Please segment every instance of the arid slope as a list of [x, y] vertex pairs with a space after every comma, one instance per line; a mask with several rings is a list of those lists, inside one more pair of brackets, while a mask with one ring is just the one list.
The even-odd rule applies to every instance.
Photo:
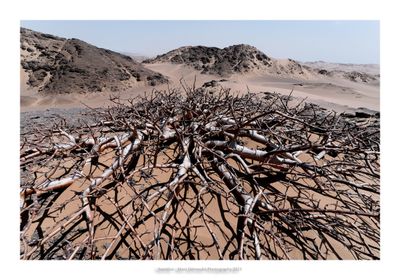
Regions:
[[21, 76], [25, 76], [26, 84], [20, 85], [24, 88], [47, 94], [82, 93], [107, 91], [112, 92], [129, 89], [135, 86], [143, 84], [153, 86], [167, 82], [167, 79], [160, 74], [147, 69], [139, 63], [135, 61], [130, 57], [105, 49], [99, 48], [77, 39], [66, 39], [21, 28]]

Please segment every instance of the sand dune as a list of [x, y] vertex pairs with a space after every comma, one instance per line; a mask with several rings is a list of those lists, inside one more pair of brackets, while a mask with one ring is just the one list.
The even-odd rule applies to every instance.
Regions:
[[[221, 86], [230, 88], [234, 91], [243, 93], [249, 90], [253, 92], [275, 92], [287, 95], [292, 92], [292, 95], [300, 99], [305, 98], [310, 102], [316, 103], [327, 108], [334, 109], [337, 111], [349, 111], [359, 108], [365, 108], [379, 112], [379, 86], [371, 84], [359, 83], [352, 82], [344, 79], [336, 78], [302, 79], [290, 77], [280, 77], [259, 73], [249, 73], [247, 74], [236, 74], [224, 79], [226, 81], [218, 83]], [[221, 77], [214, 75], [205, 75], [200, 73], [194, 69], [184, 65], [180, 65], [169, 63], [159, 63], [157, 64], [148, 64], [147, 68], [161, 73], [169, 78], [172, 85], [179, 86], [179, 80], [182, 79], [188, 82], [193, 82], [195, 76], [198, 85], [202, 85], [206, 81], [213, 80], [220, 81]]]
[[[339, 112], [344, 111], [353, 111], [362, 108], [376, 111], [380, 110], [379, 103], [379, 86], [360, 83], [356, 83], [337, 78], [315, 79], [308, 80], [274, 76], [257, 73], [244, 74], [238, 74], [222, 79], [219, 75], [202, 74], [198, 71], [188, 66], [168, 63], [148, 64], [148, 69], [161, 73], [169, 79], [169, 83], [155, 87], [156, 89], [166, 89], [169, 87], [181, 87], [181, 81], [191, 85], [195, 82], [198, 87], [211, 80], [218, 81], [218, 87], [230, 88], [233, 92], [242, 94], [248, 91], [259, 93], [264, 92], [275, 92], [287, 95], [291, 93], [293, 97], [300, 99], [307, 98], [308, 101]], [[57, 108], [80, 107], [84, 107], [84, 104], [95, 107], [100, 107], [111, 103], [109, 101], [110, 94], [114, 95], [117, 93], [105, 92], [95, 94], [97, 95], [94, 99], [92, 94], [72, 94], [61, 96], [25, 95], [21, 95], [21, 107], [22, 111], [38, 110], [44, 109], [49, 106]], [[118, 96], [123, 99], [131, 98], [147, 92], [151, 92], [154, 87], [142, 86], [119, 92]]]

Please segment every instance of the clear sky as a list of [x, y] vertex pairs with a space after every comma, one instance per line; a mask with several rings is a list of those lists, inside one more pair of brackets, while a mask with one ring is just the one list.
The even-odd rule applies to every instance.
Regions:
[[195, 45], [200, 45], [220, 47], [243, 43], [255, 46], [266, 54], [276, 58], [290, 58], [302, 61], [314, 61], [321, 60], [330, 62], [353, 63], [380, 63], [380, 34], [379, 21], [318, 21], [314, 20], [304, 21], [204, 21], [75, 21], [21, 21], [21, 26], [27, 28], [68, 38], [77, 38], [97, 46], [121, 52], [126, 52], [149, 56], [157, 55], [182, 46]]

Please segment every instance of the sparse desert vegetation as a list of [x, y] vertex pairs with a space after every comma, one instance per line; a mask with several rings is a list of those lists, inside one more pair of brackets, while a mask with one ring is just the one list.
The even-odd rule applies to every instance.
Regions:
[[85, 116], [78, 123], [58, 118], [48, 126], [26, 128], [21, 135], [21, 259], [169, 259], [173, 260], [238, 259], [243, 260], [266, 259], [380, 259], [380, 119], [379, 114], [339, 114], [307, 102], [291, 102], [291, 97], [270, 93], [236, 95], [223, 88], [211, 93], [204, 87], [198, 88], [183, 83], [183, 90], [173, 89], [152, 92], [124, 103], [116, 97], [111, 107], [85, 110]]

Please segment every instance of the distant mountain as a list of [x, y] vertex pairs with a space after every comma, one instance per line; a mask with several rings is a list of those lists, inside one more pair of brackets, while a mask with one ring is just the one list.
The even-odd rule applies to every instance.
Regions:
[[315, 61], [311, 62], [300, 62], [304, 65], [314, 68], [324, 69], [330, 71], [356, 72], [360, 72], [365, 73], [371, 75], [379, 75], [380, 73], [380, 65], [378, 64], [365, 64], [343, 63], [336, 63], [321, 61]]
[[167, 82], [167, 79], [162, 75], [148, 69], [128, 56], [105, 49], [99, 48], [78, 39], [67, 39], [22, 28], [20, 29], [21, 57], [21, 66], [28, 76], [28, 86], [40, 92], [47, 93], [80, 93], [125, 90], [140, 84], [156, 85]]
[[134, 60], [141, 63], [142, 62], [145, 60], [150, 59], [150, 56], [146, 56], [139, 53], [123, 52], [120, 53], [126, 55], [130, 57]]
[[330, 77], [339, 77], [355, 82], [370, 83], [379, 84], [380, 80], [380, 65], [376, 64], [353, 64], [337, 63], [333, 63], [321, 61], [317, 61], [315, 62], [306, 62], [302, 63], [305, 67], [309, 67], [319, 74], [324, 75]]
[[255, 72], [264, 73], [271, 75], [286, 77], [298, 77], [307, 78], [314, 73], [309, 71], [309, 67], [305, 67], [296, 61], [291, 59], [275, 59], [268, 56], [253, 46], [243, 44], [226, 47], [221, 49], [214, 47], [197, 46], [191, 47], [192, 46], [183, 47], [173, 50], [165, 54], [157, 56], [156, 58], [143, 61], [143, 63], [165, 63], [184, 64], [195, 68], [205, 74], [216, 74], [222, 76], [228, 76], [235, 73], [242, 74]]
[[274, 76], [302, 79], [316, 79], [324, 77], [336, 77], [356, 82], [375, 82], [379, 80], [379, 75], [370, 71], [364, 72], [362, 67], [345, 67], [341, 70], [342, 65], [337, 64], [336, 67], [323, 67], [328, 64], [316, 63], [303, 63], [290, 59], [276, 59], [268, 56], [256, 48], [249, 45], [241, 44], [223, 48], [200, 46], [187, 46], [176, 49], [151, 59], [143, 60], [144, 64], [163, 63], [184, 64], [192, 67], [204, 74], [216, 74], [222, 76], [228, 76], [234, 74], [257, 73], [261, 73]]

